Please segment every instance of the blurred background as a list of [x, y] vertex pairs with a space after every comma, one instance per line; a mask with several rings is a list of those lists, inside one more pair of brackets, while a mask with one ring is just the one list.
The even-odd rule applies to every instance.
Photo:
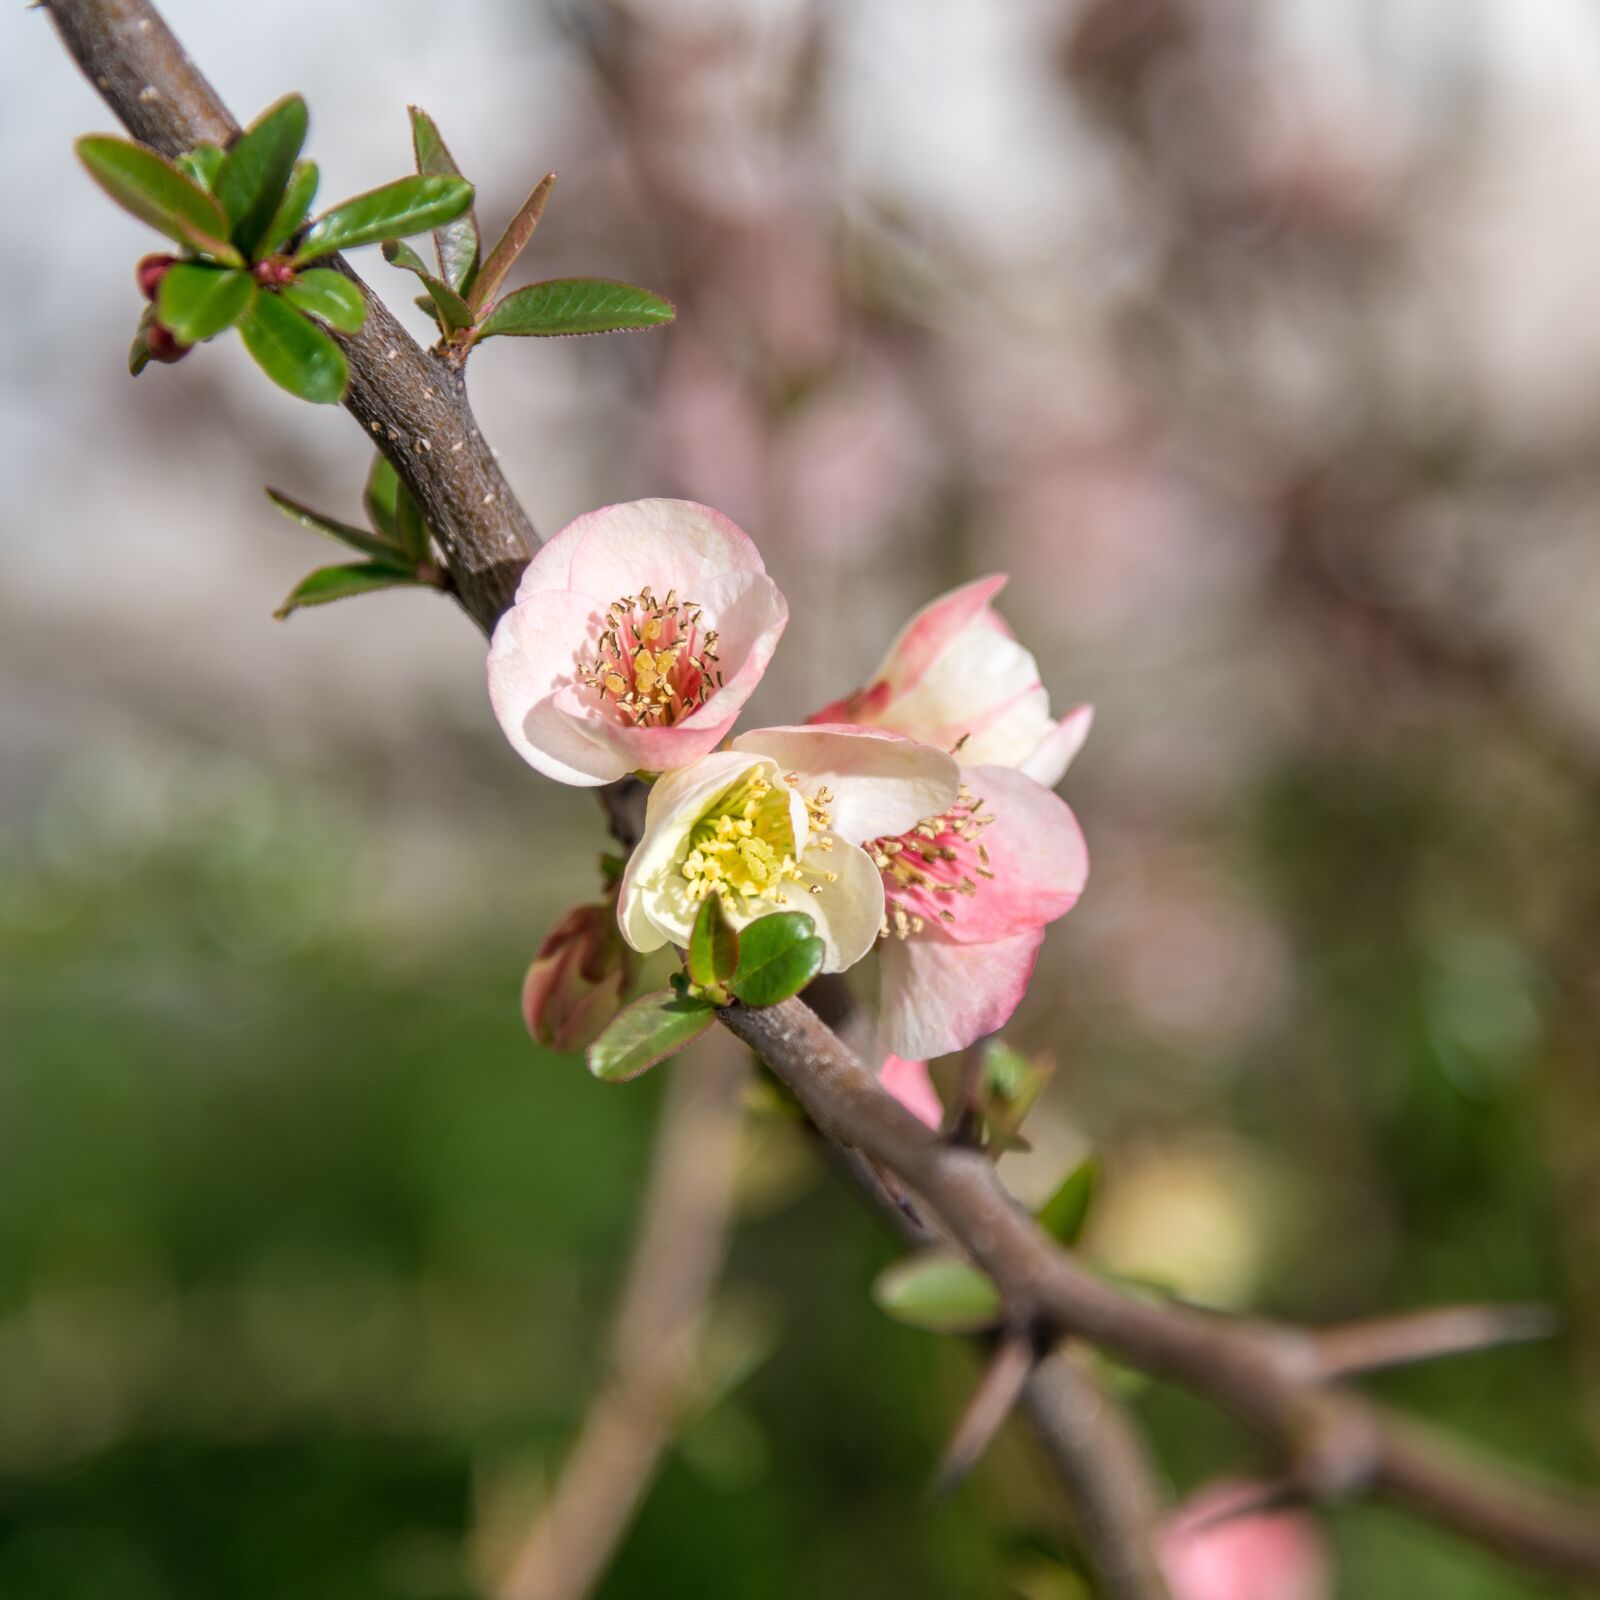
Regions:
[[[860, 684], [904, 615], [952, 583], [1006, 569], [1005, 615], [1039, 656], [1058, 707], [1094, 700], [1097, 730], [1063, 787], [1087, 829], [1094, 876], [1006, 1037], [1058, 1069], [1008, 1180], [1032, 1200], [1091, 1147], [1108, 1170], [1089, 1246], [1101, 1261], [1214, 1305], [1323, 1320], [1460, 1298], [1545, 1297], [1567, 1317], [1560, 1341], [1396, 1376], [1373, 1387], [1497, 1454], [1593, 1483], [1600, 1440], [1600, 419], [1600, 16], [1583, 0], [821, 0], [283, 1], [252, 11], [170, 0], [167, 17], [241, 119], [293, 87], [308, 94], [327, 198], [408, 169], [407, 101], [439, 119], [492, 234], [549, 167], [561, 176], [523, 274], [604, 273], [672, 294], [678, 323], [646, 337], [491, 343], [472, 362], [477, 414], [542, 530], [607, 500], [676, 493], [715, 503], [755, 536], [794, 616], [751, 716], [788, 721]], [[271, 390], [231, 340], [129, 381], [135, 259], [156, 245], [76, 168], [70, 138], [112, 123], [36, 10], [0, 22], [1, 234], [0, 591], [0, 1593], [10, 1598], [448, 1600], [483, 1593], [499, 1535], [530, 1513], [598, 1384], [666, 1074], [610, 1089], [526, 1039], [516, 990], [542, 933], [596, 886], [593, 798], [540, 781], [509, 752], [487, 712], [480, 637], [448, 603], [400, 592], [273, 622], [273, 607], [327, 549], [271, 512], [263, 483], [351, 519], [369, 452], [350, 420]], [[968, 1348], [887, 1323], [867, 1297], [893, 1246], [787, 1123], [748, 1128], [741, 1212], [718, 1318], [745, 1378], [683, 1432], [601, 1590], [603, 1596], [1083, 1596], [1069, 1520], [1031, 1439], [1011, 1432], [951, 1504], [925, 1502], [925, 1477], [978, 1371]], [[1560, 1593], [1389, 1513], [1353, 1506], [1325, 1516], [1341, 1597], [1503, 1600]], [[1134, 1394], [1174, 1494], [1258, 1463], [1252, 1444], [1198, 1402], [1149, 1387]], [[358, 265], [421, 337], [410, 281], [370, 251]], [[71, 245], [43, 262], [28, 216]]]

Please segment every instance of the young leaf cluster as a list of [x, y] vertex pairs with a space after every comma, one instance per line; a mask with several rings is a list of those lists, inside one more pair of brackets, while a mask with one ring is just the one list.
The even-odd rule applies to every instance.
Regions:
[[318, 568], [299, 582], [274, 614], [282, 620], [298, 609], [387, 588], [414, 586], [448, 587], [448, 575], [431, 558], [430, 530], [413, 498], [388, 461], [379, 455], [370, 470], [363, 497], [370, 528], [362, 529], [320, 514], [274, 489], [265, 490], [270, 500], [288, 519], [362, 553], [368, 560]]
[[820, 972], [825, 952], [811, 916], [800, 912], [774, 913], [751, 922], [739, 931], [728, 921], [719, 896], [712, 894], [703, 902], [692, 928], [683, 971], [673, 974], [670, 987], [644, 995], [623, 1009], [585, 1053], [590, 1072], [605, 1082], [629, 1081], [694, 1041], [712, 1025], [718, 1008], [737, 1001], [752, 1007], [770, 1006], [799, 992]]
[[[460, 362], [483, 339], [496, 336], [562, 336], [645, 329], [672, 321], [676, 313], [670, 301], [648, 290], [612, 280], [586, 277], [547, 280], [499, 296], [505, 279], [536, 229], [556, 180], [552, 172], [540, 181], [491, 250], [485, 256], [475, 214], [470, 208], [447, 225], [433, 230], [437, 271], [397, 237], [383, 244], [386, 260], [415, 275], [426, 292], [415, 301], [438, 325], [442, 350]], [[431, 116], [416, 106], [410, 108], [417, 173], [426, 178], [459, 178], [459, 171]]]
[[346, 356], [328, 330], [348, 334], [360, 330], [367, 311], [362, 291], [344, 272], [313, 264], [339, 250], [451, 225], [471, 206], [472, 188], [458, 175], [418, 174], [343, 201], [306, 224], [319, 181], [316, 165], [300, 157], [308, 126], [307, 105], [299, 95], [288, 95], [263, 112], [227, 149], [203, 143], [173, 162], [134, 142], [105, 134], [81, 137], [75, 149], [92, 177], [115, 202], [174, 241], [181, 255], [147, 257], [140, 267], [140, 283], [150, 300], [130, 351], [130, 369], [137, 375], [150, 360], [176, 361], [194, 345], [236, 327], [251, 357], [275, 383], [307, 401], [333, 404], [343, 398], [349, 378]]

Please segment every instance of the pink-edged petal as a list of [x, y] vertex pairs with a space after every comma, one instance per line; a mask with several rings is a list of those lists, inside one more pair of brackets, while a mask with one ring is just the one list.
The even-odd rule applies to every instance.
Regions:
[[984, 945], [1046, 924], [1071, 910], [1087, 881], [1089, 862], [1082, 832], [1068, 805], [1051, 791], [1010, 767], [986, 766], [969, 770], [963, 775], [970, 793], [994, 819], [979, 836], [994, 877], [978, 881], [977, 893], [950, 898], [954, 921], [940, 924], [944, 936], [961, 944]]
[[975, 624], [987, 627], [990, 603], [1008, 581], [1005, 574], [992, 574], [960, 587], [932, 601], [913, 616], [892, 643], [878, 671], [870, 681], [886, 680], [898, 694], [913, 687], [956, 637]]
[[[1048, 695], [1040, 682], [1037, 661], [1013, 637], [972, 625], [949, 640], [942, 651], [913, 684], [897, 693], [881, 717], [884, 725], [942, 748], [951, 748], [964, 736], [969, 742], [960, 753], [964, 766], [990, 761], [1013, 766], [1033, 750], [1051, 727]], [[981, 757], [971, 753], [987, 745], [990, 749]]]
[[683, 922], [683, 896], [670, 893], [678, 886], [672, 882], [687, 841], [687, 831], [716, 797], [751, 769], [771, 764], [736, 752], [720, 752], [702, 758], [690, 766], [669, 772], [655, 782], [647, 799], [645, 829], [625, 871], [619, 895], [618, 920], [623, 936], [634, 949], [647, 953], [667, 943], [669, 935], [647, 914], [653, 897], [669, 896], [676, 909], [669, 919], [675, 927], [681, 921], [685, 937], [694, 913]]
[[910, 1060], [891, 1054], [885, 1058], [878, 1075], [882, 1086], [908, 1110], [927, 1126], [936, 1130], [943, 1124], [943, 1106], [929, 1076], [926, 1060]]
[[605, 507], [577, 519], [558, 538], [576, 529], [567, 586], [605, 596], [607, 601], [638, 594], [641, 587], [650, 586], [659, 601], [675, 588], [679, 599], [706, 603], [700, 587], [731, 571], [764, 571], [759, 552], [746, 534], [721, 512], [694, 502], [670, 499], [648, 499]]
[[554, 707], [554, 695], [573, 680], [581, 654], [597, 625], [604, 606], [591, 595], [565, 590], [549, 590], [523, 595], [501, 619], [492, 637], [488, 657], [488, 679], [491, 704], [508, 739], [521, 756], [545, 775], [570, 784], [597, 785], [621, 776], [630, 769], [606, 745], [572, 726]]
[[926, 818], [944, 812], [954, 801], [960, 782], [957, 764], [945, 753], [882, 730], [820, 725], [755, 730], [735, 737], [734, 749], [772, 756], [781, 772], [795, 774], [799, 788], [809, 797], [823, 786], [831, 791], [832, 832], [852, 843], [903, 832]]
[[[825, 948], [823, 972], [847, 971], [871, 950], [883, 926], [885, 899], [881, 874], [865, 851], [838, 838], [829, 852], [811, 851], [802, 863], [804, 889], [792, 896], [788, 909], [809, 913]], [[762, 904], [757, 915], [779, 908]], [[824, 871], [834, 874], [832, 881], [825, 880]], [[813, 884], [819, 892], [808, 892]]]
[[1019, 767], [1022, 772], [1047, 788], [1055, 788], [1090, 734], [1094, 718], [1094, 707], [1088, 704], [1081, 704], [1071, 709]]
[[905, 940], [890, 937], [881, 943], [879, 1042], [886, 1051], [913, 1059], [929, 1059], [960, 1050], [1004, 1026], [1026, 993], [1043, 939], [1043, 928], [1011, 938], [980, 945], [954, 944], [931, 932]]

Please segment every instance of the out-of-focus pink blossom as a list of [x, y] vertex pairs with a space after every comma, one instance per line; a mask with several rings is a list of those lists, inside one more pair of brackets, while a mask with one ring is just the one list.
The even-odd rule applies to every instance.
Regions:
[[1261, 1486], [1245, 1483], [1221, 1483], [1198, 1494], [1169, 1519], [1160, 1536], [1158, 1553], [1161, 1567], [1174, 1600], [1329, 1600], [1333, 1593], [1332, 1564], [1325, 1539], [1314, 1517], [1297, 1510], [1250, 1511], [1243, 1509], [1258, 1498]]
[[872, 840], [867, 849], [883, 876], [885, 905], [881, 959], [880, 1042], [887, 1052], [923, 1060], [960, 1049], [1004, 1025], [1019, 1004], [1032, 974], [1047, 924], [1071, 910], [1086, 883], [1089, 857], [1075, 817], [1062, 799], [1019, 771], [1002, 765], [969, 769], [953, 806], [897, 836]]
[[907, 1109], [928, 1127], [937, 1130], [943, 1122], [943, 1106], [931, 1080], [926, 1061], [910, 1060], [891, 1054], [886, 1056], [879, 1070], [879, 1079], [885, 1089]]
[[723, 739], [765, 670], [787, 620], [787, 607], [749, 538], [724, 515], [694, 502], [657, 499], [614, 505], [579, 517], [544, 545], [529, 564], [512, 607], [495, 629], [488, 656], [491, 701], [507, 737], [526, 761], [548, 776], [573, 785], [600, 785], [636, 770], [660, 772], [684, 766], [713, 749]]
[[1004, 575], [992, 575], [951, 591], [919, 611], [904, 627], [866, 687], [817, 713], [814, 721], [883, 727], [952, 752], [963, 767], [1000, 766], [1017, 768], [1048, 788], [1058, 783], [1090, 731], [1092, 707], [1077, 705], [1059, 722], [1053, 721], [1034, 657], [1018, 643], [990, 603], [1006, 582]]
[[546, 937], [528, 971], [522, 991], [522, 1011], [529, 1031], [538, 1043], [562, 1051], [580, 1051], [594, 1040], [623, 1004], [634, 979], [638, 963], [618, 931], [614, 905], [608, 902], [581, 905], [570, 910]]

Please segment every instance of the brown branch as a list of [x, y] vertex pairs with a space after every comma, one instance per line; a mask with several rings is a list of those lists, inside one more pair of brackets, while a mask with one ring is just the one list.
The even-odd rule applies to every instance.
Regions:
[[532, 1528], [505, 1566], [497, 1600], [576, 1600], [592, 1591], [634, 1514], [693, 1394], [696, 1358], [705, 1305], [720, 1272], [733, 1206], [741, 1118], [736, 1094], [748, 1071], [748, 1057], [731, 1038], [714, 1033], [676, 1066], [657, 1134], [655, 1165], [641, 1208], [642, 1230], [635, 1246], [612, 1337], [610, 1381], [591, 1406], [558, 1480]]
[[1059, 1348], [1036, 1367], [1022, 1398], [1038, 1436], [1065, 1486], [1077, 1519], [1080, 1540], [1094, 1563], [1104, 1600], [1166, 1600], [1169, 1592], [1158, 1562], [1155, 1539], [1162, 1514], [1155, 1476], [1141, 1437], [1124, 1407], [1107, 1393], [1077, 1352]]
[[[351, 371], [345, 404], [410, 489], [439, 541], [460, 604], [486, 632], [509, 603], [537, 536], [476, 426], [459, 369], [419, 347], [376, 296], [366, 291], [367, 315], [360, 333], [341, 337]], [[152, 6], [144, 0], [44, 0], [68, 51], [131, 136], [170, 158], [206, 140], [226, 146], [239, 130], [228, 110]], [[359, 277], [338, 257], [332, 262], [358, 283]]]
[[1152, 1305], [1122, 1295], [1057, 1248], [1005, 1192], [987, 1158], [938, 1138], [880, 1088], [874, 1077], [800, 1001], [760, 1010], [730, 1006], [722, 1020], [762, 1056], [826, 1135], [903, 1178], [1000, 1290], [1010, 1320], [1055, 1336], [1080, 1336], [1146, 1371], [1184, 1385], [1214, 1401], [1269, 1439], [1290, 1464], [1297, 1483], [1315, 1495], [1371, 1492], [1529, 1566], [1600, 1582], [1600, 1504], [1513, 1483], [1501, 1472], [1471, 1463], [1415, 1425], [1392, 1417], [1354, 1392], [1327, 1382], [1320, 1370], [1316, 1337], [1261, 1324], [1235, 1322], [1177, 1305]]

